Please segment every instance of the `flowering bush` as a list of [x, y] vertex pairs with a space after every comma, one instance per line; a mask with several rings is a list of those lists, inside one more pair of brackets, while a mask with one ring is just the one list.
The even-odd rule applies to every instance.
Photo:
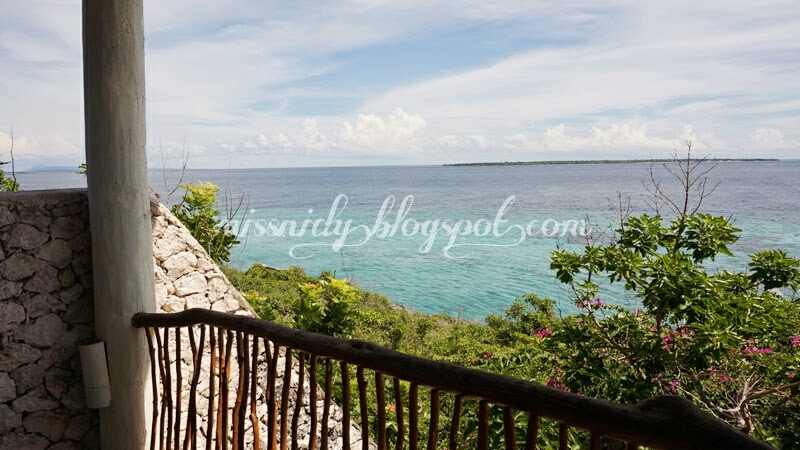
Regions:
[[[739, 231], [725, 218], [696, 213], [667, 222], [659, 216], [630, 217], [622, 222], [615, 240], [601, 244], [589, 244], [579, 253], [562, 249], [553, 253], [551, 265], [560, 280], [569, 286], [582, 313], [566, 318], [548, 341], [550, 351], [559, 357], [563, 376], [553, 381], [572, 391], [601, 398], [632, 403], [658, 394], [680, 394], [742, 430], [783, 446], [799, 445], [796, 430], [800, 429], [800, 382], [794, 378], [800, 364], [800, 303], [794, 299], [800, 280], [800, 262], [777, 249], [753, 254], [747, 272], [709, 271], [704, 267], [719, 254], [732, 255], [727, 246], [736, 241]], [[591, 278], [604, 277], [611, 282], [621, 282], [643, 305], [634, 312], [599, 299], [600, 288]], [[782, 289], [792, 296], [788, 299], [774, 289]]]

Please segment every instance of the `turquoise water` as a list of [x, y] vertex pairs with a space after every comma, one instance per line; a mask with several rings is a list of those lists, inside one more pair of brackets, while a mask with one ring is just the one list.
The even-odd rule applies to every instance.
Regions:
[[[552, 232], [555, 223], [581, 219], [604, 226], [616, 221], [612, 205], [619, 192], [629, 196], [637, 214], [650, 211], [644, 202], [642, 180], [648, 179], [648, 164], [462, 167], [399, 167], [268, 169], [222, 171], [187, 171], [185, 181], [210, 181], [229, 189], [233, 196], [246, 195], [239, 219], [251, 221], [232, 257], [232, 264], [243, 269], [257, 262], [280, 268], [298, 265], [315, 274], [325, 269], [352, 279], [362, 287], [384, 293], [393, 300], [416, 310], [478, 319], [501, 312], [517, 297], [533, 292], [556, 298], [564, 314], [574, 311], [566, 293], [549, 269], [549, 254], [559, 245], [573, 246], [581, 238], [521, 234], [515, 226], [525, 227], [532, 221], [539, 221], [532, 231], [541, 231], [540, 224], [549, 219], [547, 233]], [[720, 182], [718, 189], [703, 203], [703, 211], [732, 217], [744, 233], [732, 249], [738, 256], [717, 261], [722, 268], [744, 269], [747, 253], [767, 248], [782, 247], [795, 257], [800, 256], [800, 161], [721, 163], [709, 175], [709, 185]], [[304, 220], [319, 220], [318, 235], [337, 197], [347, 196], [347, 206], [339, 209], [340, 233], [313, 237], [310, 224], [304, 233], [262, 233], [271, 219], [276, 226], [282, 221], [295, 221], [298, 231]], [[478, 234], [493, 222], [505, 201], [513, 196], [514, 200], [501, 217], [508, 221], [497, 227], [500, 238], [492, 230], [485, 236], [459, 236], [448, 249], [449, 236], [442, 235], [442, 223], [484, 219]], [[72, 175], [26, 174], [19, 179], [26, 188], [59, 187], [82, 181]], [[393, 195], [396, 204], [385, 220], [389, 225], [407, 223], [405, 236], [400, 226], [393, 236], [368, 235], [364, 229], [372, 229], [383, 203]], [[614, 285], [604, 293], [605, 300], [632, 306], [636, 302]], [[425, 251], [431, 233], [413, 232], [414, 225], [439, 220], [440, 232]], [[401, 201], [410, 195], [414, 199], [402, 221], [394, 219]], [[352, 230], [341, 248], [333, 246], [348, 219]], [[153, 175], [154, 188], [161, 183], [161, 173]]]

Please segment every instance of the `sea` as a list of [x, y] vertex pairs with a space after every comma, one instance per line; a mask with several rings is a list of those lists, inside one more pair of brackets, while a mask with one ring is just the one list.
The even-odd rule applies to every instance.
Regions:
[[[550, 267], [551, 252], [560, 248], [580, 251], [589, 236], [609, 237], [619, 220], [620, 208], [630, 214], [654, 214], [653, 181], [674, 199], [681, 199], [680, 182], [659, 164], [637, 163], [608, 163], [572, 165], [436, 166], [361, 167], [162, 171], [152, 170], [151, 187], [167, 205], [180, 200], [181, 189], [171, 193], [178, 182], [210, 182], [220, 186], [221, 210], [235, 212], [233, 225], [241, 241], [232, 251], [230, 264], [243, 270], [257, 263], [279, 268], [298, 266], [315, 275], [325, 270], [350, 279], [362, 288], [385, 294], [394, 302], [414, 310], [475, 320], [502, 313], [515, 299], [533, 293], [555, 299], [560, 315], [576, 312], [568, 288], [557, 281]], [[747, 270], [748, 254], [777, 247], [800, 259], [800, 160], [748, 162], [721, 162], [705, 175], [706, 194], [699, 211], [729, 217], [741, 231], [739, 240], [729, 248], [735, 257], [723, 256], [709, 264], [709, 270]], [[17, 173], [21, 186], [27, 190], [86, 186], [85, 177], [76, 173]], [[638, 300], [618, 284], [603, 283], [601, 295], [606, 302], [635, 308]], [[712, 167], [708, 162], [695, 171], [696, 175]], [[669, 217], [669, 209], [661, 205], [662, 216]]]

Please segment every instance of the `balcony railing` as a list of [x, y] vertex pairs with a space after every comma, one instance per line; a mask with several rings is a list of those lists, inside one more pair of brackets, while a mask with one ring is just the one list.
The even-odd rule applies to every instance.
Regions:
[[[351, 441], [351, 421], [360, 426], [360, 446], [364, 450], [436, 448], [523, 449], [549, 448], [632, 449], [643, 447], [670, 449], [772, 449], [697, 408], [689, 401], [677, 396], [655, 397], [630, 406], [585, 397], [508, 376], [407, 355], [368, 342], [337, 338], [305, 332], [254, 318], [199, 309], [170, 314], [135, 314], [132, 325], [146, 329], [152, 365], [153, 412], [150, 432], [152, 449], [197, 448], [198, 440], [205, 449], [242, 449], [246, 447], [277, 449], [357, 448], [359, 442]], [[341, 442], [331, 442], [328, 430], [333, 402], [339, 405], [342, 425]], [[182, 358], [180, 341], [188, 336], [192, 354]], [[298, 424], [304, 400], [310, 417], [310, 424]], [[281, 387], [276, 382], [280, 357], [284, 354]], [[300, 425], [309, 427], [305, 441], [298, 437]], [[262, 419], [257, 404], [266, 403], [266, 420]], [[299, 382], [292, 383], [293, 372], [299, 372]], [[171, 335], [178, 344], [170, 350]], [[205, 373], [209, 383], [201, 382], [201, 373]], [[200, 384], [206, 396], [197, 395]], [[353, 374], [357, 383], [350, 389]]]

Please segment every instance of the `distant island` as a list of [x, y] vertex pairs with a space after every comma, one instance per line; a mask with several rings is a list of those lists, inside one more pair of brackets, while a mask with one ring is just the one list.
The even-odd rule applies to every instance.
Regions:
[[[624, 160], [566, 160], [562, 161], [558, 160], [534, 161], [496, 162], [459, 163], [443, 164], [443, 166], [496, 166], [519, 165], [562, 165], [585, 164], [621, 164], [644, 163], [668, 163], [674, 161], [671, 159], [628, 159]], [[710, 158], [705, 161], [714, 162], [775, 162], [781, 160], [772, 158]]]
[[77, 173], [78, 169], [77, 165], [73, 166], [34, 166], [24, 170], [19, 170], [16, 172], [21, 173]]

